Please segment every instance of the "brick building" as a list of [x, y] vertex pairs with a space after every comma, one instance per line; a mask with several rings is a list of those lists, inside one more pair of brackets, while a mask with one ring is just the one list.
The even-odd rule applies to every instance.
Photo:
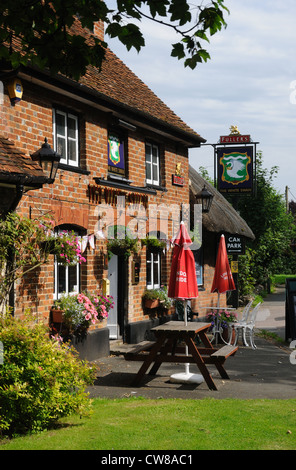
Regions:
[[[20, 68], [14, 75], [4, 70], [1, 76], [4, 87], [4, 97], [0, 119], [0, 135], [18, 148], [28, 156], [40, 148], [45, 139], [62, 156], [54, 185], [45, 184], [39, 189], [30, 190], [24, 193], [16, 209], [26, 216], [37, 218], [49, 213], [54, 222], [56, 229], [65, 228], [74, 230], [88, 241], [84, 254], [87, 263], [71, 268], [61, 268], [54, 260], [15, 286], [14, 312], [16, 316], [21, 316], [28, 307], [42, 320], [48, 322], [50, 307], [62, 292], [93, 291], [102, 291], [104, 280], [110, 280], [111, 293], [116, 297], [116, 305], [109, 318], [88, 334], [87, 357], [103, 353], [108, 350], [109, 337], [121, 337], [126, 341], [140, 341], [151, 323], [151, 314], [142, 305], [142, 295], [146, 288], [168, 284], [171, 249], [156, 254], [151, 252], [139, 242], [139, 253], [127, 259], [114, 255], [108, 263], [106, 238], [108, 229], [113, 225], [131, 225], [139, 208], [146, 211], [143, 217], [147, 231], [161, 232], [161, 225], [149, 225], [146, 219], [150, 206], [173, 205], [176, 211], [169, 216], [164, 236], [168, 240], [175, 234], [180, 217], [181, 204], [189, 204], [188, 167], [188, 148], [200, 146], [204, 139], [182, 121], [136, 76], [109, 49], [101, 71], [91, 67], [79, 83], [61, 76], [50, 76], [47, 72], [28, 67]], [[12, 78], [16, 78], [21, 81], [23, 92], [22, 99], [12, 106], [8, 93], [8, 86]], [[99, 226], [100, 220], [104, 220], [100, 211], [105, 204], [114, 209], [114, 220]], [[128, 218], [122, 222], [117, 210], [119, 195]], [[112, 159], [111, 152], [113, 144], [120, 148], [120, 153]], [[98, 27], [94, 33], [102, 35], [102, 30]], [[135, 269], [139, 269], [139, 277], [135, 279]], [[154, 218], [160, 220], [161, 216], [155, 214]], [[115, 159], [120, 157], [120, 165]]]
[[[41, 320], [47, 324], [52, 303], [64, 292], [102, 292], [108, 285], [115, 301], [115, 306], [107, 320], [92, 328], [85, 343], [77, 346], [83, 356], [92, 359], [109, 353], [109, 338], [121, 338], [126, 342], [137, 342], [144, 339], [152, 325], [160, 321], [165, 321], [171, 312], [149, 311], [143, 306], [142, 297], [145, 289], [168, 284], [172, 251], [171, 246], [156, 254], [138, 241], [139, 252], [128, 257], [114, 255], [108, 260], [108, 241], [113, 226], [127, 226], [132, 229], [142, 227], [145, 236], [151, 233], [167, 240], [172, 239], [178, 228], [183, 204], [183, 217], [187, 218], [189, 207], [189, 173], [188, 150], [206, 141], [187, 125], [170, 109], [111, 51], [107, 50], [101, 72], [92, 66], [79, 82], [60, 76], [51, 76], [46, 71], [24, 66], [16, 72], [2, 71], [0, 79], [4, 85], [4, 97], [0, 115], [0, 140], [27, 158], [40, 148], [45, 139], [62, 156], [54, 184], [44, 184], [41, 173], [33, 186], [29, 185], [18, 201], [17, 211], [28, 217], [37, 218], [47, 214], [54, 220], [56, 230], [71, 229], [83, 238], [85, 264], [65, 268], [58, 265], [52, 255], [52, 263], [43, 267], [18, 283], [14, 292], [14, 315], [21, 317], [28, 307]], [[12, 107], [8, 92], [8, 85], [16, 76], [23, 89], [22, 99]], [[103, 38], [103, 27], [95, 24], [94, 33]], [[203, 302], [210, 302], [207, 287], [202, 295]], [[169, 208], [168, 213], [157, 210], [161, 207]], [[5, 168], [7, 161], [0, 163]], [[75, 27], [80, 31], [78, 22]]]

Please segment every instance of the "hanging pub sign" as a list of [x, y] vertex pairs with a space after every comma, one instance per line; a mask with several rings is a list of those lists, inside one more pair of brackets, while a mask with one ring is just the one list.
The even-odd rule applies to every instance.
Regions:
[[125, 169], [124, 146], [124, 140], [117, 134], [111, 131], [108, 136], [108, 172], [115, 173], [119, 175], [125, 176]]
[[218, 189], [221, 193], [236, 194], [251, 194], [253, 191], [253, 146], [233, 147], [234, 146], [217, 148], [217, 175]]

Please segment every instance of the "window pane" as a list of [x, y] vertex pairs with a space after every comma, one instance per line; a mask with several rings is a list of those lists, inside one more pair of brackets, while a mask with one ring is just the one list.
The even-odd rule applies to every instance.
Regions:
[[154, 183], [158, 183], [159, 178], [158, 177], [158, 167], [157, 165], [153, 165], [153, 181]]
[[64, 138], [58, 137], [57, 140], [57, 153], [62, 156], [61, 157], [65, 159], [66, 157], [66, 142]]
[[68, 142], [68, 156], [69, 160], [74, 161], [78, 160], [77, 159], [77, 152], [76, 141], [70, 140]]
[[146, 178], [147, 180], [151, 180], [152, 179], [151, 168], [151, 163], [150, 163], [146, 161]]
[[74, 266], [68, 266], [68, 280], [69, 292], [78, 292], [77, 279], [77, 272], [78, 266], [76, 265]]
[[58, 294], [60, 294], [66, 291], [66, 267], [62, 265], [58, 264], [58, 270], [57, 268], [58, 274]]
[[56, 130], [57, 134], [64, 136], [66, 135], [66, 116], [59, 113], [56, 113]]
[[155, 286], [160, 284], [159, 275], [159, 256], [158, 254], [154, 254], [153, 257], [154, 257], [153, 268], [153, 282], [154, 286]]
[[146, 144], [145, 149], [146, 155], [146, 159], [149, 158], [151, 159], [151, 155], [152, 151], [151, 150], [151, 146], [150, 144]]
[[147, 258], [146, 270], [146, 277], [147, 287], [149, 287], [152, 285], [152, 281], [151, 274], [152, 276], [151, 267], [151, 259], [149, 258], [148, 257], [151, 255], [147, 254]]
[[72, 118], [73, 117], [68, 117], [68, 137], [70, 137], [74, 139], [76, 139], [76, 119]]

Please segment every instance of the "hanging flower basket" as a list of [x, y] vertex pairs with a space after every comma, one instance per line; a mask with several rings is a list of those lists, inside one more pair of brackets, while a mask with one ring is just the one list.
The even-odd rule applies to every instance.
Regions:
[[142, 245], [146, 246], [149, 251], [153, 253], [159, 253], [166, 249], [166, 241], [151, 237], [152, 238], [148, 237], [147, 238], [142, 240]]
[[133, 253], [137, 254], [139, 249], [138, 244], [138, 238], [133, 238], [130, 232], [127, 227], [123, 226], [115, 226], [111, 228], [113, 229], [113, 233], [108, 234], [108, 241], [107, 245], [108, 255], [109, 260], [113, 254], [120, 256], [124, 256], [125, 259], [128, 259]]

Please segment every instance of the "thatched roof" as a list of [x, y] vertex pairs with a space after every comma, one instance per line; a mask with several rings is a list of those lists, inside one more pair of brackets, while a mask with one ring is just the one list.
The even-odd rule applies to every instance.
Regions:
[[191, 200], [194, 200], [194, 196], [202, 190], [204, 186], [214, 195], [210, 212], [203, 214], [203, 227], [210, 232], [236, 234], [254, 240], [255, 237], [252, 231], [245, 221], [225, 198], [212, 185], [202, 178], [196, 170], [189, 166], [189, 184], [191, 195]]

